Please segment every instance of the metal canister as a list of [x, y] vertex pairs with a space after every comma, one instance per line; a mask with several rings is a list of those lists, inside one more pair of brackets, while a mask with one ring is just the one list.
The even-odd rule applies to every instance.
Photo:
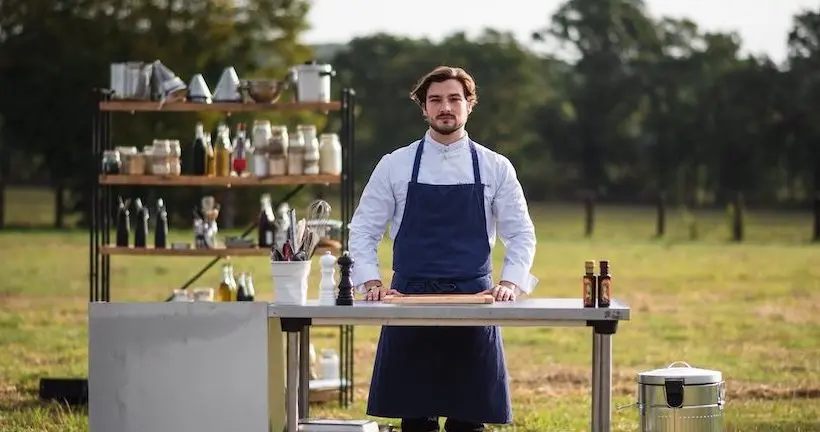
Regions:
[[639, 373], [637, 379], [639, 387], [637, 405], [640, 411], [641, 432], [723, 432], [723, 414], [725, 402], [725, 385], [721, 372], [707, 369], [694, 368], [683, 362], [676, 362], [664, 368]]

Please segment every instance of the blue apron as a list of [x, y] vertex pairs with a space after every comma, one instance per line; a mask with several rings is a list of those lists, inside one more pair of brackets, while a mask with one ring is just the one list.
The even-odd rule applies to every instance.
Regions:
[[[448, 417], [465, 422], [503, 424], [511, 423], [511, 402], [501, 334], [498, 326], [466, 327], [434, 327], [382, 326], [369, 393], [367, 414], [378, 417], [402, 418]], [[436, 185], [418, 183], [418, 174], [424, 143], [423, 138], [417, 148], [401, 226], [394, 241], [392, 288], [406, 294], [441, 293], [477, 293], [492, 287], [490, 246], [487, 236], [483, 185], [481, 181], [476, 148], [473, 142], [469, 142], [474, 175], [474, 184]]]

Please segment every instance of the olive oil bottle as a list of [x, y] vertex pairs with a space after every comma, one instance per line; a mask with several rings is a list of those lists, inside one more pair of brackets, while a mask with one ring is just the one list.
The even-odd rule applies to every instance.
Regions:
[[236, 300], [237, 290], [236, 282], [233, 275], [233, 269], [231, 264], [224, 264], [222, 270], [222, 280], [219, 285], [217, 293], [217, 301], [224, 301], [228, 302]]
[[586, 308], [594, 308], [596, 305], [596, 295], [597, 287], [596, 278], [594, 273], [595, 261], [593, 260], [587, 260], [585, 263], [585, 273], [582, 277], [582, 292], [583, 306]]
[[216, 161], [216, 171], [215, 175], [218, 177], [226, 177], [230, 175], [231, 171], [232, 150], [232, 146], [230, 138], [230, 131], [226, 125], [223, 124], [219, 126], [218, 139], [214, 144], [215, 157]]

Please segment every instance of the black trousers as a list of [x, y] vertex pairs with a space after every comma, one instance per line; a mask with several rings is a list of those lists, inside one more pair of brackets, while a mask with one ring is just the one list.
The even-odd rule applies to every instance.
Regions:
[[[439, 432], [439, 419], [435, 417], [430, 418], [402, 419], [401, 424], [401, 432]], [[483, 424], [466, 422], [448, 418], [445, 423], [444, 428], [444, 432], [482, 432], [486, 429]]]

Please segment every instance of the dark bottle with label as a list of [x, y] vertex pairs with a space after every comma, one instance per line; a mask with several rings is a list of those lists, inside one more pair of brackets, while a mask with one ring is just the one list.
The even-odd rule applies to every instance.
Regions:
[[146, 247], [148, 232], [148, 222], [149, 216], [147, 208], [143, 206], [141, 201], [138, 197], [135, 202], [136, 214], [136, 219], [134, 239], [134, 247]]
[[596, 278], [594, 272], [595, 260], [587, 260], [585, 263], [585, 273], [582, 277], [582, 293], [583, 307], [592, 308], [596, 306], [596, 295], [597, 287]]
[[248, 297], [246, 286], [246, 274], [241, 272], [237, 282], [237, 288], [236, 301], [248, 301], [247, 297]]
[[116, 231], [116, 247], [129, 247], [130, 227], [130, 214], [127, 201], [123, 201], [122, 197], [119, 197], [119, 205], [117, 214]]
[[161, 197], [157, 202], [157, 218], [155, 231], [154, 248], [161, 249], [167, 248], [168, 226], [167, 211], [164, 204], [164, 201]]
[[609, 261], [601, 259], [599, 268], [598, 285], [597, 302], [599, 307], [609, 307], [611, 300], [611, 276], [609, 264]]
[[207, 169], [207, 160], [209, 139], [204, 130], [203, 122], [198, 122], [195, 127], [195, 136], [191, 148], [190, 155], [187, 159], [186, 170], [185, 174], [190, 175], [198, 175], [196, 176], [206, 175]]
[[270, 195], [264, 193], [261, 198], [261, 207], [258, 224], [258, 246], [261, 248], [269, 248], [273, 246], [275, 242], [275, 237], [276, 227], [274, 221], [275, 218], [271, 202]]

